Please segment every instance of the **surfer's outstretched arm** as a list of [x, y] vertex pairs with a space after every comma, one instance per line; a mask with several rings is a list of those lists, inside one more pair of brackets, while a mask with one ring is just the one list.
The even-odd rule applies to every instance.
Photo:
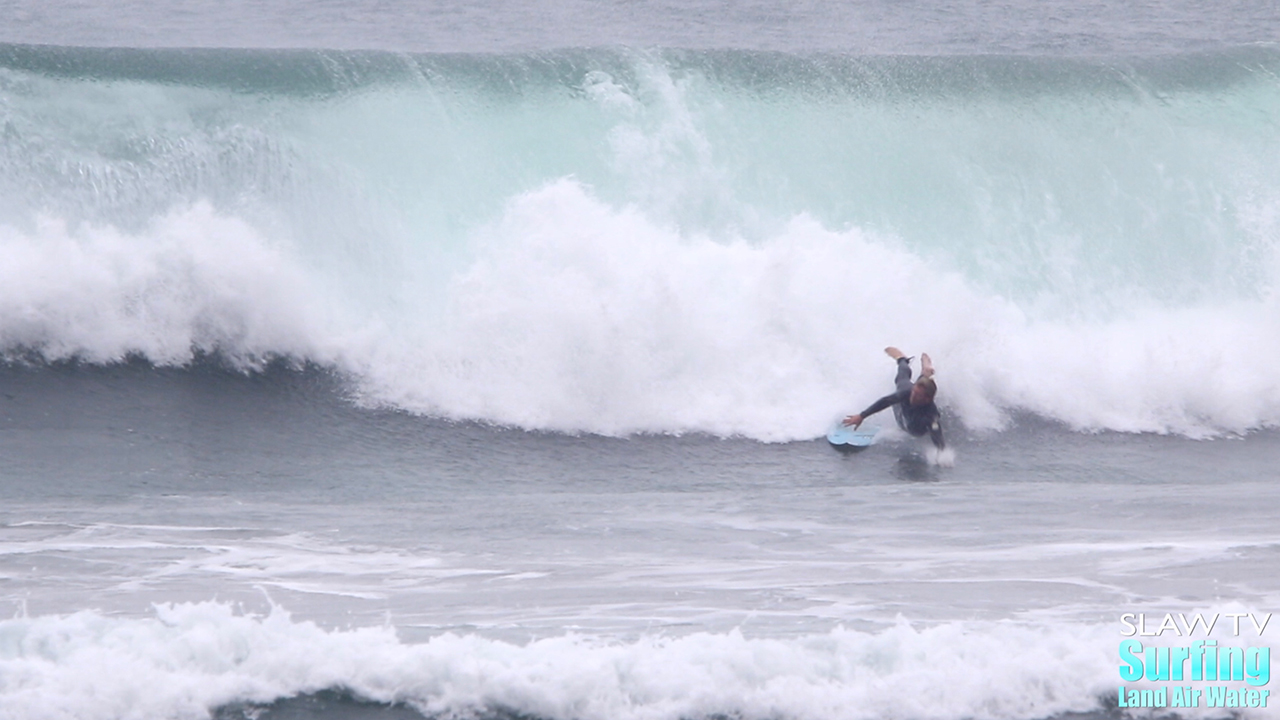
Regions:
[[868, 417], [885, 409], [900, 401], [900, 395], [898, 392], [882, 397], [860, 413], [846, 417], [843, 422], [843, 425], [857, 427]]

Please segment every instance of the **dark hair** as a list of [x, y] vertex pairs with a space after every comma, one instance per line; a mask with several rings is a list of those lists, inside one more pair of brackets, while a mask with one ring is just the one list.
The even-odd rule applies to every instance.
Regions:
[[930, 377], [921, 377], [915, 384], [923, 387], [929, 400], [931, 400], [935, 397], [937, 389], [936, 382]]

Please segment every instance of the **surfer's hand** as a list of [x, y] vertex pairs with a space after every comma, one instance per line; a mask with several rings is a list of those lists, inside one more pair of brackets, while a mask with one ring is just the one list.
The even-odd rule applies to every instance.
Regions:
[[843, 421], [843, 425], [848, 426], [852, 426], [856, 429], [862, 423], [863, 419], [860, 413], [846, 417]]

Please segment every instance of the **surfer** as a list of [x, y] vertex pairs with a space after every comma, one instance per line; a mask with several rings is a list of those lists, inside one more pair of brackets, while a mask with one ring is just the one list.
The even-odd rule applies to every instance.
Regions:
[[940, 413], [934, 402], [936, 383], [933, 378], [934, 370], [931, 360], [927, 354], [921, 354], [921, 374], [913, 383], [910, 359], [895, 347], [886, 347], [885, 352], [898, 363], [895, 381], [896, 391], [879, 399], [860, 413], [846, 417], [842, 424], [856, 428], [868, 417], [892, 406], [897, 424], [911, 435], [918, 437], [928, 433], [936, 448], [941, 450], [945, 447], [940, 422]]

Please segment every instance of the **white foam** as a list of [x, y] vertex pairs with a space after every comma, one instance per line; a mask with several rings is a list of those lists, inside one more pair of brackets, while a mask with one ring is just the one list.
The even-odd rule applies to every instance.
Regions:
[[1038, 318], [897, 246], [893, 240], [856, 230], [831, 231], [801, 216], [764, 243], [726, 242], [690, 236], [656, 225], [635, 209], [611, 210], [577, 182], [563, 181], [516, 199], [485, 236], [477, 259], [452, 286], [446, 325], [412, 346], [418, 355], [405, 364], [378, 364], [367, 378], [370, 395], [404, 407], [527, 427], [606, 433], [697, 431], [778, 440], [814, 437], [833, 417], [861, 408], [890, 389], [893, 367], [880, 352], [886, 344], [934, 354], [945, 408], [972, 427], [1002, 427], [1010, 410], [1029, 410], [1083, 429], [1186, 433], [1195, 436], [1247, 430], [1280, 422], [1280, 385], [1269, 380], [1266, 359], [1280, 352], [1280, 310], [1274, 296], [1183, 309], [1144, 305], [1114, 319], [1084, 321]]
[[777, 439], [811, 436], [815, 427], [856, 401], [851, 386], [882, 387], [891, 375], [893, 365], [864, 351], [891, 340], [911, 342], [919, 328], [902, 327], [903, 313], [923, 314], [929, 304], [984, 303], [967, 294], [957, 278], [931, 272], [918, 260], [854, 233], [829, 233], [802, 217], [764, 246], [686, 237], [655, 225], [635, 210], [612, 211], [574, 182], [562, 182], [517, 199], [499, 224], [487, 230], [478, 259], [452, 285], [446, 323], [426, 337], [409, 339], [415, 355], [409, 363], [380, 365], [368, 376], [371, 393], [402, 406], [529, 427], [614, 434], [695, 430]]
[[[911, 253], [892, 238], [851, 229], [831, 230], [801, 215], [767, 239], [753, 242], [691, 235], [659, 224], [636, 208], [614, 208], [569, 178], [514, 198], [499, 220], [475, 233], [468, 256], [420, 247], [403, 264], [405, 290], [387, 293], [378, 278], [353, 283], [325, 272], [367, 272], [357, 264], [309, 263], [306, 248], [273, 239], [245, 222], [200, 205], [175, 211], [137, 233], [44, 220], [32, 233], [0, 227], [0, 346], [9, 351], [35, 349], [48, 358], [111, 362], [136, 353], [158, 363], [186, 363], [194, 350], [217, 351], [248, 365], [274, 354], [330, 364], [353, 376], [365, 400], [420, 412], [538, 429], [609, 434], [702, 432], [779, 441], [816, 437], [834, 417], [858, 410], [891, 389], [893, 367], [880, 350], [890, 344], [935, 358], [943, 410], [971, 427], [1000, 428], [1011, 411], [1030, 411], [1084, 430], [1178, 433], [1199, 437], [1280, 425], [1280, 390], [1265, 359], [1280, 355], [1280, 296], [1273, 292], [1176, 308], [1142, 300], [1102, 320], [1040, 315], [980, 290], [940, 262]], [[452, 279], [446, 287], [417, 287], [411, 270], [422, 266]], [[1280, 279], [1280, 262], [1271, 257], [1267, 277]]]
[[926, 457], [931, 464], [943, 467], [952, 467], [955, 465], [956, 455], [954, 448], [948, 447], [939, 450], [931, 446], [928, 448]]
[[220, 603], [157, 606], [153, 618], [122, 619], [85, 611], [76, 614], [0, 621], [0, 718], [196, 718], [229, 703], [263, 702], [329, 688], [345, 688], [368, 700], [408, 703], [425, 712], [464, 716], [488, 709], [505, 709], [535, 717], [570, 720], [668, 720], [714, 716], [852, 718], [1031, 718], [1096, 707], [1098, 697], [1115, 692], [1115, 629], [1081, 625], [1036, 627], [1014, 623], [954, 623], [918, 630], [904, 621], [877, 634], [846, 630], [788, 639], [752, 639], [735, 632], [626, 640], [576, 636], [548, 638], [518, 645], [471, 635], [442, 635], [420, 644], [405, 644], [388, 627], [327, 631], [278, 609], [265, 616], [245, 616]]
[[323, 306], [322, 298], [287, 252], [271, 244], [245, 222], [215, 213], [208, 204], [202, 203], [157, 219], [142, 233], [127, 233], [113, 227], [77, 226], [43, 216], [31, 233], [0, 225], [0, 349], [34, 351], [53, 361], [75, 357], [93, 362], [112, 362], [137, 354], [161, 364], [178, 364], [191, 360], [194, 351], [221, 351], [234, 360], [249, 361], [269, 355], [320, 356], [314, 341], [320, 336], [316, 306]]

